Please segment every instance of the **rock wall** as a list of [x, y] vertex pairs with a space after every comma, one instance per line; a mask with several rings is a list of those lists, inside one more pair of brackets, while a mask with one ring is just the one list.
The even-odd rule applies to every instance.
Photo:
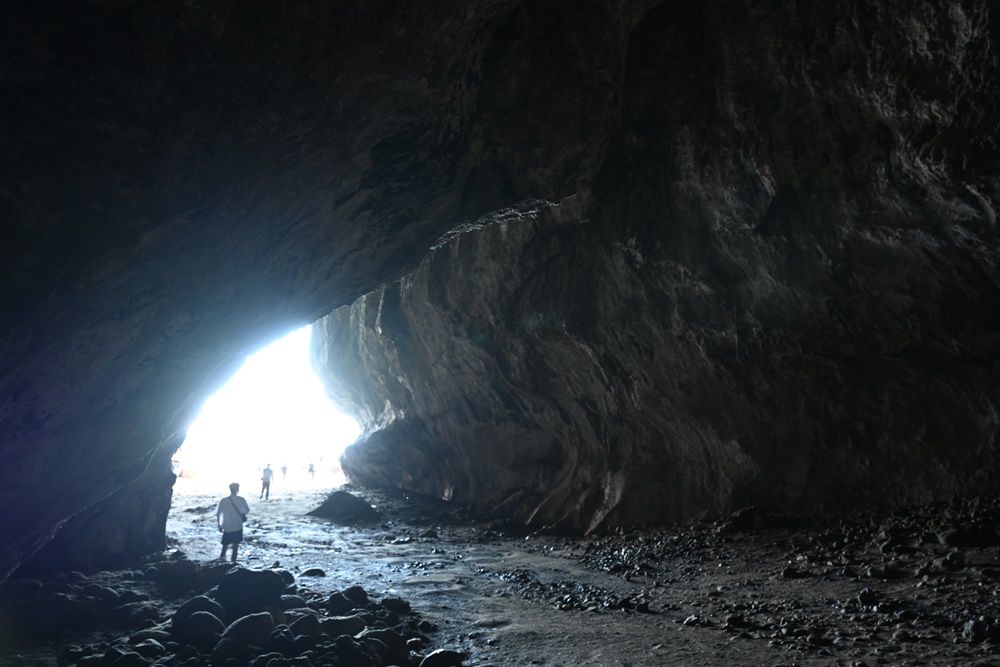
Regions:
[[101, 569], [122, 568], [135, 563], [140, 557], [164, 550], [166, 546], [166, 520], [171, 504], [174, 476], [167, 461], [154, 461], [141, 476], [107, 499], [85, 509], [60, 526], [51, 539], [16, 571], [18, 577], [70, 570], [85, 572]]
[[[7, 477], [0, 489], [0, 581], [89, 508], [115, 508], [126, 488], [178, 447], [201, 402], [230, 377], [247, 353], [414, 268], [433, 241], [458, 222], [528, 197], [553, 197], [577, 190], [597, 159], [592, 135], [612, 102], [603, 62], [618, 57], [620, 28], [644, 3], [618, 17], [618, 7], [601, 1], [568, 9], [555, 2], [524, 4], [510, 0], [344, 3], [321, 0], [257, 4], [220, 0], [157, 3], [56, 0], [52, 3], [5, 3], [0, 10], [0, 140], [7, 159], [0, 161], [0, 443]], [[143, 494], [154, 512], [167, 489], [162, 467]]]
[[614, 107], [600, 165], [576, 197], [493, 213], [444, 239], [418, 269], [324, 318], [314, 352], [333, 396], [364, 423], [367, 435], [342, 457], [349, 479], [365, 485], [398, 486], [478, 505], [529, 524], [585, 531], [613, 524], [671, 521], [751, 504], [797, 509], [896, 505], [995, 490], [1000, 429], [1000, 277], [998, 273], [995, 55], [988, 52], [989, 22], [982, 5], [895, 2], [889, 5], [659, 5], [629, 28], [621, 60], [608, 72]]

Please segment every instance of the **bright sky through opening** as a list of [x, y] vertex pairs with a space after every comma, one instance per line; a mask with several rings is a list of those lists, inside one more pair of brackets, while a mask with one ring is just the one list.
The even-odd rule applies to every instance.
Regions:
[[[334, 484], [333, 476], [339, 469], [338, 459], [344, 448], [360, 436], [360, 427], [352, 418], [342, 413], [326, 396], [323, 385], [311, 368], [309, 350], [311, 327], [307, 326], [291, 333], [250, 356], [236, 375], [218, 392], [207, 400], [200, 414], [188, 429], [186, 440], [175, 457], [181, 478], [175, 490], [182, 491], [186, 487], [210, 485], [224, 488], [231, 480], [241, 483], [241, 493], [249, 496], [259, 489], [260, 470], [269, 463], [276, 474], [271, 489]], [[315, 465], [315, 476], [306, 474], [309, 463]], [[287, 476], [282, 476], [281, 467], [287, 465]]]

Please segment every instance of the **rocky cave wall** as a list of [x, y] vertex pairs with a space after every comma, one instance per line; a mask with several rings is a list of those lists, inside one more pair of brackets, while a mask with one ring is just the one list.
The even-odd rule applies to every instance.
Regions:
[[416, 271], [325, 317], [313, 352], [333, 395], [364, 423], [367, 436], [342, 457], [349, 479], [362, 484], [398, 486], [470, 503], [533, 525], [579, 530], [626, 523], [674, 521], [753, 504], [789, 509], [881, 507], [996, 491], [1000, 414], [1000, 284], [998, 280], [995, 60], [987, 53], [988, 17], [976, 5], [905, 3], [864, 7], [842, 3], [777, 8], [730, 4], [686, 12], [669, 3], [655, 8], [629, 27], [621, 65], [611, 76], [618, 104], [601, 163], [586, 190], [561, 202], [534, 202], [483, 218], [443, 240]]
[[[520, 2], [335, 3], [323, 1], [253, 4], [223, 1], [151, 3], [113, 2], [6, 3], [0, 10], [0, 133], [6, 158], [0, 165], [0, 314], [0, 439], [7, 481], [0, 488], [0, 580], [61, 532], [87, 539], [81, 524], [139, 521], [122, 532], [143, 537], [121, 550], [63, 549], [63, 567], [117, 564], [162, 541], [162, 511], [120, 513], [122, 493], [158, 509], [170, 483], [146, 470], [166, 463], [204, 399], [234, 373], [246, 354], [413, 268], [432, 242], [456, 223], [507, 202], [574, 191], [584, 168], [577, 142], [593, 126], [586, 112], [561, 124], [563, 138], [531, 173], [519, 169], [562, 109], [559, 92], [597, 87], [578, 62], [555, 63], [544, 77], [506, 81], [511, 100], [537, 95], [535, 103], [486, 126], [477, 121], [485, 55]], [[596, 13], [576, 16], [573, 21], [596, 33], [613, 9], [595, 2]], [[535, 8], [552, 31], [561, 9], [542, 3]], [[498, 157], [499, 146], [518, 154], [517, 160]]]
[[[422, 489], [499, 508], [524, 521], [581, 526], [679, 516], [736, 502], [838, 502], [855, 496], [894, 501], [986, 488], [995, 479], [996, 157], [995, 60], [985, 2], [772, 3], [455, 0], [275, 3], [68, 1], [4, 4], [0, 12], [0, 142], [0, 444], [5, 476], [0, 489], [0, 581], [35, 554], [40, 568], [115, 564], [160, 545], [171, 477], [165, 466], [204, 399], [233, 373], [248, 351], [369, 293], [323, 326], [344, 348], [321, 350], [338, 369], [353, 368], [352, 389], [339, 391], [365, 419], [370, 437], [346, 461], [357, 478]], [[884, 492], [874, 486], [879, 471], [891, 472]]]

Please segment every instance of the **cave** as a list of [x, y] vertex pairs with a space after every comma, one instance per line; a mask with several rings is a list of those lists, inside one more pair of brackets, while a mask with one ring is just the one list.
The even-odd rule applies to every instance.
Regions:
[[[232, 0], [7, 2], [0, 12], [0, 134], [5, 159], [0, 164], [0, 444], [4, 473], [0, 494], [0, 581], [23, 592], [26, 580], [123, 569], [168, 550], [167, 524], [175, 478], [170, 462], [198, 411], [254, 350], [296, 328], [313, 324], [312, 358], [330, 397], [359, 422], [363, 434], [340, 460], [352, 488], [426, 503], [512, 533], [600, 542], [638, 530], [717, 525], [716, 537], [768, 527], [806, 531], [839, 513], [889, 513], [922, 547], [884, 527], [871, 533], [885, 553], [903, 558], [930, 546], [949, 582], [976, 557], [981, 590], [997, 590], [994, 569], [1000, 425], [1000, 312], [998, 14], [987, 0], [697, 2], [516, 0], [241, 3]], [[986, 651], [999, 640], [1000, 612], [991, 608], [952, 623], [969, 651]], [[845, 549], [851, 530], [831, 528], [809, 539]], [[856, 613], [892, 607], [866, 587]], [[794, 558], [783, 579], [814, 584]], [[878, 563], [879, 581], [897, 581], [898, 563]], [[835, 659], [821, 636], [815, 660]], [[691, 632], [712, 625], [692, 612]]]

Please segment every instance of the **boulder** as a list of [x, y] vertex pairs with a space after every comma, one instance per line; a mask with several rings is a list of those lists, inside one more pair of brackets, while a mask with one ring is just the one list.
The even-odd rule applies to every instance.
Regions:
[[281, 599], [286, 589], [286, 585], [280, 573], [270, 569], [260, 570], [236, 567], [225, 574], [220, 581], [214, 597], [226, 610], [228, 618], [236, 618], [257, 612], [267, 607], [281, 609]]
[[199, 612], [206, 612], [219, 619], [223, 626], [229, 617], [224, 607], [216, 601], [206, 596], [196, 596], [183, 603], [175, 612], [171, 619], [171, 631], [176, 641], [185, 641], [188, 621], [193, 614]]
[[366, 501], [362, 498], [348, 492], [340, 490], [336, 490], [329, 495], [320, 506], [310, 511], [307, 515], [329, 519], [338, 523], [350, 524], [375, 521], [379, 519], [380, 513]]
[[184, 642], [199, 649], [203, 653], [209, 653], [216, 644], [226, 628], [225, 624], [213, 613], [206, 611], [195, 611], [189, 616], [185, 625]]

